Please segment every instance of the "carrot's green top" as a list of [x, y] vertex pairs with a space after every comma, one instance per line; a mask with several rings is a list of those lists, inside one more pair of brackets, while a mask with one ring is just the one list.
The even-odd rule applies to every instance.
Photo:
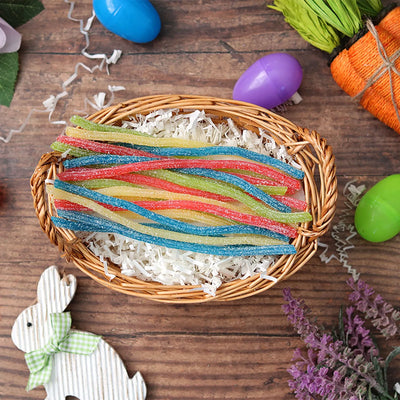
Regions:
[[273, 5], [269, 7], [281, 12], [285, 16], [285, 20], [308, 42], [312, 44], [313, 46], [330, 53], [340, 44], [340, 40], [344, 37], [352, 37], [362, 28], [365, 17], [375, 17], [383, 8], [381, 0], [343, 0], [339, 1], [335, 0], [274, 0]]

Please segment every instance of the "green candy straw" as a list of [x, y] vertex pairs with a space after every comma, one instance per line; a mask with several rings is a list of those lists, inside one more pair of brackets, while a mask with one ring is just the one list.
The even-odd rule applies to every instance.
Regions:
[[233, 198], [234, 199], [243, 203], [259, 215], [277, 222], [288, 223], [288, 224], [311, 221], [312, 217], [308, 212], [303, 212], [285, 213], [276, 211], [269, 208], [262, 203], [258, 201], [241, 190], [228, 183], [223, 182], [197, 176], [192, 176], [165, 170], [158, 170], [156, 171], [146, 172], [146, 174], [166, 180], [180, 185], [203, 190]]
[[100, 154], [89, 150], [88, 150], [77, 147], [59, 142], [56, 141], [51, 144], [51, 148], [56, 151], [62, 152], [63, 153], [67, 151], [68, 151], [68, 154], [76, 158], [89, 156]]
[[143, 136], [150, 136], [147, 133], [139, 132], [129, 128], [124, 128], [116, 126], [96, 123], [88, 120], [80, 116], [76, 115], [71, 117], [70, 122], [84, 129], [95, 131], [108, 132], [126, 133], [138, 135]]

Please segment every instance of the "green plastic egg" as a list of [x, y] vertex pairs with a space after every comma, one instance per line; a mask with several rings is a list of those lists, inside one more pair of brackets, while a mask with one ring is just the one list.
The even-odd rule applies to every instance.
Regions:
[[371, 242], [382, 242], [390, 239], [397, 235], [400, 231], [400, 174], [395, 174], [385, 178], [372, 187], [361, 199], [356, 209], [355, 216], [355, 226], [361, 237]]

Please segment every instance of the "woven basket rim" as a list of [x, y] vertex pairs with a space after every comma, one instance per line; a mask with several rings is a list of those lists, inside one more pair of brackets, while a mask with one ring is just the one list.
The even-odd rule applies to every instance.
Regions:
[[62, 169], [61, 152], [51, 152], [44, 154], [36, 167], [31, 179], [31, 187], [35, 210], [41, 226], [53, 244], [57, 245], [61, 253], [68, 261], [72, 261], [78, 268], [97, 282], [113, 290], [127, 294], [162, 302], [173, 303], [196, 303], [214, 301], [227, 301], [241, 299], [265, 291], [296, 272], [315, 254], [317, 247], [317, 238], [323, 235], [327, 230], [335, 212], [337, 193], [336, 171], [332, 149], [317, 132], [302, 128], [284, 118], [264, 108], [243, 102], [213, 97], [190, 95], [155, 95], [142, 97], [119, 103], [97, 112], [88, 118], [96, 122], [116, 124], [134, 114], [145, 114], [158, 109], [172, 109], [182, 112], [202, 110], [218, 119], [232, 118], [239, 127], [256, 131], [260, 128], [267, 130], [278, 144], [284, 144], [288, 150], [300, 164], [305, 174], [303, 183], [306, 200], [313, 218], [312, 223], [300, 223], [298, 237], [291, 242], [297, 248], [297, 254], [281, 256], [268, 272], [276, 281], [262, 279], [259, 275], [224, 283], [218, 288], [215, 296], [204, 293], [199, 285], [170, 286], [155, 282], [150, 282], [122, 275], [118, 267], [109, 262], [108, 271], [116, 277], [111, 280], [105, 273], [103, 264], [75, 235], [72, 231], [56, 228], [50, 219], [54, 213], [48, 200], [45, 187], [46, 179], [52, 179]]

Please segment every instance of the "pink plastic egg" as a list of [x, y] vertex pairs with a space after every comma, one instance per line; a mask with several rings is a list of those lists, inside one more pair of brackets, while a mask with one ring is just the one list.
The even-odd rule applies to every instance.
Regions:
[[302, 69], [298, 61], [290, 55], [285, 53], [273, 53], [259, 59], [246, 70], [241, 76], [236, 83], [233, 92], [233, 99], [252, 103], [268, 109], [273, 108], [288, 101], [297, 91], [301, 83], [303, 74]]

